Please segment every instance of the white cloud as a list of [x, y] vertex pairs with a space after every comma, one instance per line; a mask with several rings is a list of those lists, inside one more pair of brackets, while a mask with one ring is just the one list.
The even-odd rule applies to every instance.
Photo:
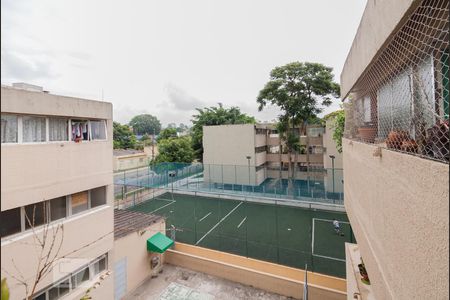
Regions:
[[268, 108], [261, 112], [257, 111], [256, 97], [268, 79], [270, 70], [274, 67], [294, 61], [310, 61], [321, 62], [334, 68], [337, 81], [366, 3], [359, 0], [336, 1], [332, 0], [300, 1], [295, 0], [277, 1], [273, 0], [245, 1], [174, 0], [170, 1], [136, 0], [132, 4], [119, 0], [76, 0], [58, 1], [48, 0], [2, 1], [2, 52], [2, 84], [17, 81], [30, 81], [52, 91], [67, 91], [100, 99], [103, 89], [105, 100], [114, 103], [114, 119], [126, 123], [134, 113], [145, 112], [155, 115], [164, 123], [189, 123], [196, 106], [211, 106], [221, 102], [226, 106], [240, 106], [241, 110], [255, 116], [259, 121], [271, 120], [279, 114], [276, 108]]

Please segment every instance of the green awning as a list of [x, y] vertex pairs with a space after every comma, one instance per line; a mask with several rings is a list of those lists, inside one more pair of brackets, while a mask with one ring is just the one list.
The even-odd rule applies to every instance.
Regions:
[[174, 241], [169, 238], [163, 234], [159, 232], [158, 232], [147, 240], [147, 250], [152, 252], [163, 253], [170, 247], [174, 244]]

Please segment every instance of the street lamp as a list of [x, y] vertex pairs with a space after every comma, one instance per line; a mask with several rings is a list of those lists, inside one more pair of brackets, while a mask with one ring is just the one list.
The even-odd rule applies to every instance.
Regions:
[[248, 181], [250, 187], [251, 178], [250, 180], [250, 162], [251, 156], [246, 156], [246, 158], [248, 161], [248, 178], [249, 180]]
[[333, 155], [329, 155], [329, 156], [332, 160], [332, 172], [333, 188], [333, 195], [335, 192], [335, 183], [334, 162], [335, 156]]

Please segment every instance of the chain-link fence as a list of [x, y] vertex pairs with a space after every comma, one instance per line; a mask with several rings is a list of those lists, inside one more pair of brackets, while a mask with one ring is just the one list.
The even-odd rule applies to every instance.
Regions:
[[385, 47], [352, 89], [349, 103], [345, 104], [346, 114], [345, 137], [355, 139], [368, 143], [374, 143], [392, 150], [404, 152], [444, 162], [449, 163], [449, 0], [445, 1], [422, 1], [401, 27], [390, 39]]
[[310, 202], [328, 203], [342, 205], [344, 200], [343, 181], [343, 170], [336, 168], [322, 168], [314, 167], [299, 169], [294, 171], [295, 178], [288, 180], [288, 171], [281, 167], [277, 168], [231, 165], [217, 165], [196, 163], [192, 164], [176, 163], [163, 163], [143, 168], [114, 173], [116, 205], [123, 207], [130, 203], [135, 204], [146, 200], [149, 194], [158, 193], [163, 190], [177, 190], [194, 191], [232, 195], [246, 195], [264, 198], [291, 199]]

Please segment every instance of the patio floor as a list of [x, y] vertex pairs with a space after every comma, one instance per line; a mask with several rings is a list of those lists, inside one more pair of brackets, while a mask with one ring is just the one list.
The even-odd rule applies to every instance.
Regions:
[[217, 300], [221, 299], [234, 300], [260, 299], [263, 300], [283, 300], [292, 299], [251, 287], [236, 283], [216, 277], [190, 270], [171, 265], [165, 264], [163, 272], [156, 278], [146, 280], [136, 289], [123, 299], [128, 300], [134, 299], [147, 300]]

